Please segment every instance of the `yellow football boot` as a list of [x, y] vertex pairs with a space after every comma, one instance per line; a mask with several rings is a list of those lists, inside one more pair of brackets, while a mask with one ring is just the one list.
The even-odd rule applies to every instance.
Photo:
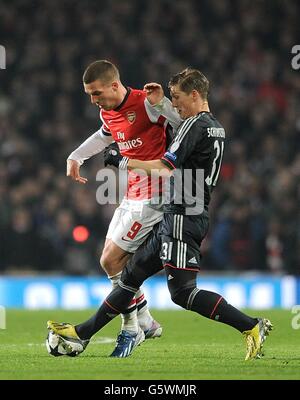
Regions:
[[262, 348], [265, 341], [270, 332], [273, 328], [273, 326], [269, 320], [267, 319], [258, 318], [258, 323], [250, 330], [244, 331], [243, 334], [245, 338], [246, 342], [246, 348], [247, 352], [246, 355], [245, 360], [248, 360], [256, 358], [261, 358], [262, 354]]
[[74, 339], [81, 340], [77, 334], [74, 325], [67, 323], [59, 323], [52, 321], [48, 321], [47, 324], [47, 329], [52, 331], [56, 334], [66, 339]]
[[[78, 355], [83, 352], [89, 343], [88, 339], [84, 340], [79, 338], [74, 325], [67, 323], [59, 323], [52, 321], [47, 321], [47, 327], [48, 331], [53, 333], [58, 336], [59, 336], [61, 343], [62, 348], [67, 352], [59, 355], [66, 355], [73, 357]], [[53, 355], [57, 355], [59, 354], [53, 354], [48, 348], [48, 352]], [[47, 339], [48, 341], [49, 333]]]

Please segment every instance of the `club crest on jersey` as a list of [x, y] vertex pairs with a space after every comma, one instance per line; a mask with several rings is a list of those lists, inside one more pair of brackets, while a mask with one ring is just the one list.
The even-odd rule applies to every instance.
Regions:
[[133, 111], [129, 111], [126, 113], [127, 119], [131, 125], [132, 124], [135, 122], [136, 118], [136, 113]]

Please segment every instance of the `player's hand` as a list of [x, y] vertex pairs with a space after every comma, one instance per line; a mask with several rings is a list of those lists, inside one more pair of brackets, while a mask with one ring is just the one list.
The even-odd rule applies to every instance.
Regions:
[[80, 183], [84, 184], [89, 180], [86, 178], [84, 178], [80, 176], [80, 171], [79, 173], [80, 168], [80, 164], [76, 161], [75, 160], [67, 159], [67, 168], [66, 175], [71, 177], [74, 180]]
[[125, 169], [127, 168], [128, 158], [122, 156], [119, 150], [119, 148], [116, 142], [114, 142], [108, 146], [104, 149], [104, 165], [106, 166], [111, 165], [121, 169]]
[[164, 96], [164, 92], [162, 87], [160, 84], [153, 82], [152, 83], [148, 83], [144, 85], [144, 91], [146, 92], [148, 101], [149, 101], [151, 105], [155, 105], [159, 103], [163, 98]]

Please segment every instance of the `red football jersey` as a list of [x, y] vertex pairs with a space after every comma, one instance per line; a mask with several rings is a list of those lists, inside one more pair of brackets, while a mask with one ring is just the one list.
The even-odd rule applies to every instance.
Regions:
[[[127, 93], [122, 103], [115, 109], [110, 111], [100, 110], [100, 117], [103, 123], [103, 133], [112, 136], [115, 142], [117, 142], [122, 155], [132, 159], [136, 159], [144, 161], [150, 160], [159, 159], [164, 155], [166, 148], [166, 137], [165, 128], [167, 124], [166, 118], [150, 105], [146, 98], [145, 91], [128, 88]], [[139, 175], [129, 170], [127, 198], [137, 200], [146, 199], [151, 197], [151, 178], [144, 175]], [[157, 194], [159, 186], [156, 180], [152, 182], [153, 188], [153, 194]]]

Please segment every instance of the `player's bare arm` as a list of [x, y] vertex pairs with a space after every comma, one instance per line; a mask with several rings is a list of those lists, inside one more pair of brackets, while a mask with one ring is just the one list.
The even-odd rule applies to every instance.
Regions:
[[136, 159], [131, 159], [122, 156], [117, 147], [113, 143], [104, 150], [104, 166], [110, 165], [114, 166], [120, 169], [129, 169], [127, 170], [139, 169], [145, 171], [147, 175], [156, 174], [163, 177], [168, 177], [171, 175], [171, 171], [160, 159], [145, 161], [140, 160]]
[[176, 131], [182, 122], [180, 115], [178, 113], [176, 108], [174, 108], [170, 99], [165, 96], [163, 89], [161, 85], [155, 82], [151, 82], [144, 85], [144, 90], [146, 93], [149, 104], [155, 109], [160, 112], [160, 114], [164, 116], [170, 124]]
[[146, 92], [148, 101], [150, 102], [150, 104], [154, 106], [158, 104], [164, 97], [164, 92], [162, 87], [160, 84], [153, 82], [152, 82], [144, 85], [144, 91]]
[[163, 177], [169, 177], [171, 174], [171, 170], [170, 170], [159, 160], [143, 161], [134, 159], [130, 159], [128, 162], [127, 167], [129, 169], [139, 169], [143, 170], [148, 174], [146, 175], [156, 174]]
[[84, 161], [101, 152], [107, 145], [111, 143], [113, 139], [110, 135], [108, 136], [103, 133], [103, 128], [101, 128], [89, 137], [76, 149], [68, 156], [67, 163], [67, 168], [66, 175], [72, 179], [82, 184], [88, 183], [88, 179], [81, 176], [80, 173], [80, 168]]
[[67, 167], [66, 176], [68, 176], [72, 179], [82, 184], [85, 184], [88, 180], [88, 179], [81, 176], [80, 173], [80, 164], [76, 160], [68, 159], [67, 160]]

